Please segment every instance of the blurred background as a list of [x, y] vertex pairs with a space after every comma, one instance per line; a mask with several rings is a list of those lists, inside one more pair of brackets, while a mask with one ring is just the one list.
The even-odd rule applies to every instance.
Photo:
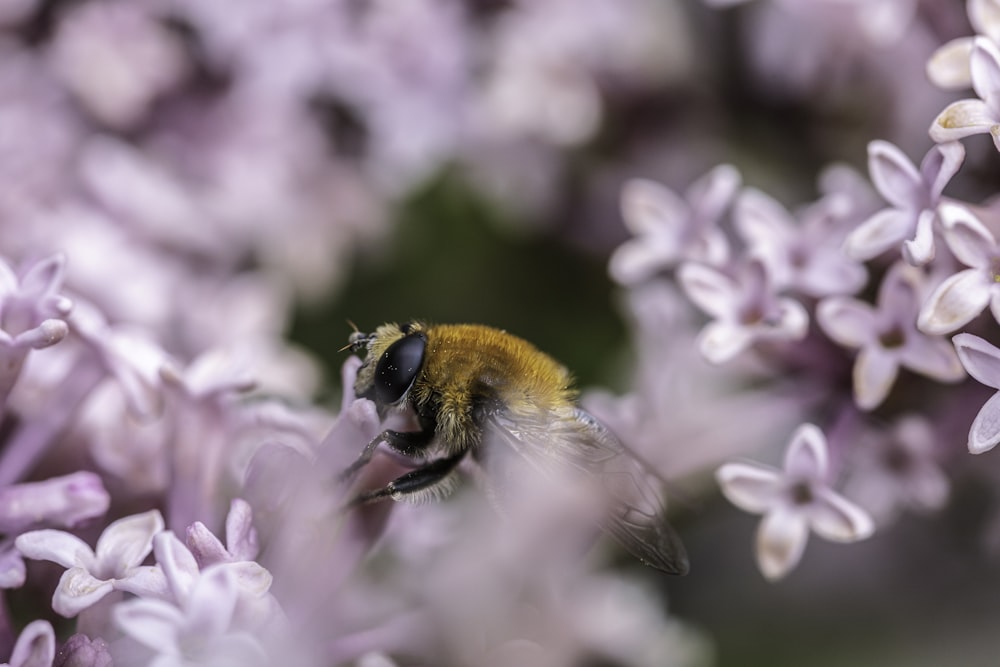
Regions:
[[[658, 359], [639, 349], [627, 288], [614, 284], [606, 269], [612, 252], [630, 236], [620, 213], [620, 189], [631, 178], [653, 179], [679, 192], [718, 163], [736, 165], [746, 185], [761, 188], [793, 210], [822, 195], [818, 179], [828, 165], [845, 164], [867, 178], [867, 142], [891, 140], [917, 163], [931, 145], [926, 128], [948, 102], [966, 94], [936, 89], [925, 76], [926, 60], [945, 41], [974, 32], [960, 0], [751, 0], [745, 3], [680, 0], [245, 0], [237, 4], [200, 0], [0, 0], [0, 244], [7, 256], [24, 260], [57, 250], [69, 256], [67, 284], [74, 294], [95, 302], [113, 320], [155, 328], [168, 352], [185, 361], [238, 335], [291, 341], [279, 363], [305, 371], [274, 374], [275, 390], [336, 407], [349, 321], [366, 331], [385, 321], [481, 322], [521, 335], [569, 366], [584, 389], [624, 395], [642, 373], [658, 374]], [[670, 612], [706, 636], [719, 666], [996, 665], [998, 540], [995, 487], [980, 472], [993, 464], [982, 459], [955, 464], [953, 497], [946, 511], [931, 517], [905, 516], [866, 543], [847, 547], [812, 540], [802, 564], [785, 582], [768, 584], [755, 568], [752, 549], [756, 520], [725, 503], [712, 487], [711, 467], [689, 473], [676, 490], [677, 527], [691, 550], [692, 573], [669, 581], [640, 571], [649, 586], [663, 591]], [[995, 191], [997, 155], [985, 141], [969, 142], [966, 166], [949, 193], [979, 199]], [[788, 432], [779, 432], [771, 450], [738, 452], [777, 464]]]

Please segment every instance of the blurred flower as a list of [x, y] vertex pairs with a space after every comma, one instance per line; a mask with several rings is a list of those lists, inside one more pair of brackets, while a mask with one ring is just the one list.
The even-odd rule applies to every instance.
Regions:
[[9, 536], [40, 525], [56, 526], [71, 528], [88, 519], [103, 515], [109, 507], [110, 497], [98, 476], [92, 472], [80, 471], [63, 476], [50, 478], [42, 481], [17, 484], [0, 489], [0, 532]]
[[47, 621], [37, 620], [26, 625], [19, 636], [9, 662], [4, 663], [3, 667], [52, 667], [55, 654], [55, 636], [51, 625]]
[[952, 332], [971, 321], [989, 305], [996, 320], [1000, 323], [1000, 247], [993, 235], [969, 209], [959, 204], [942, 205], [941, 214], [944, 227], [944, 237], [951, 251], [960, 262], [970, 268], [958, 272], [946, 278], [927, 299], [920, 312], [918, 323], [921, 330], [931, 334], [942, 334]]
[[703, 328], [698, 340], [698, 346], [703, 356], [714, 363], [725, 363], [758, 341], [793, 341], [802, 339], [807, 331], [809, 316], [801, 304], [794, 300], [776, 296], [770, 277], [764, 264], [759, 259], [749, 259], [736, 267], [731, 273], [706, 265], [690, 262], [681, 265], [678, 271], [678, 280], [689, 298], [714, 319]]
[[27, 558], [52, 561], [66, 568], [53, 597], [52, 606], [57, 613], [70, 618], [96, 603], [114, 590], [130, 590], [132, 580], [141, 580], [146, 576], [140, 565], [151, 551], [153, 537], [163, 529], [163, 519], [157, 510], [147, 512], [114, 521], [103, 531], [94, 550], [79, 538], [66, 532], [49, 529], [33, 531], [20, 535], [15, 543], [19, 551]]
[[[927, 74], [932, 83], [942, 88], [955, 89], [968, 88], [972, 83], [970, 67], [970, 59], [975, 39], [974, 37], [961, 37], [952, 40], [937, 49], [927, 63]], [[1000, 43], [1000, 4], [995, 0], [968, 0], [967, 5], [968, 17], [977, 35], [985, 36], [995, 43]]]
[[[1000, 390], [1000, 350], [982, 338], [968, 333], [960, 333], [953, 338], [954, 345], [962, 364], [967, 372], [979, 382], [989, 387]], [[994, 448], [1000, 440], [1000, 391], [987, 401], [980, 410], [971, 426], [968, 436], [968, 448], [972, 454], [981, 454]]]
[[53, 667], [113, 667], [113, 660], [107, 642], [100, 638], [92, 639], [82, 634], [78, 633], [69, 637], [59, 649], [53, 663]]
[[834, 491], [829, 485], [827, 441], [822, 432], [813, 424], [804, 424], [796, 430], [788, 446], [782, 471], [757, 464], [729, 463], [717, 469], [716, 476], [723, 494], [736, 506], [748, 512], [764, 514], [757, 533], [756, 553], [758, 564], [765, 577], [772, 580], [780, 579], [798, 564], [804, 552], [810, 529], [825, 539], [840, 542], [851, 542], [867, 538], [874, 532], [874, 521], [865, 511]]
[[922, 288], [923, 277], [919, 270], [897, 262], [880, 284], [876, 307], [849, 297], [829, 297], [818, 304], [816, 317], [824, 332], [839, 344], [859, 350], [853, 369], [854, 400], [863, 410], [872, 410], [880, 405], [892, 389], [901, 366], [943, 382], [954, 382], [964, 378], [964, 373], [952, 347], [942, 338], [925, 334], [917, 329], [916, 322]]
[[685, 260], [697, 261], [712, 265], [719, 265], [727, 259], [729, 254], [728, 242], [717, 226], [719, 219], [732, 201], [740, 182], [740, 175], [732, 166], [724, 165], [715, 168], [690, 186], [683, 199], [670, 190], [652, 181], [634, 180], [626, 184], [621, 197], [621, 210], [626, 225], [636, 238], [628, 241], [615, 251], [610, 260], [609, 270], [613, 278], [624, 285], [632, 284], [648, 279], [658, 271], [671, 268]]
[[949, 142], [976, 134], [985, 133], [991, 134], [999, 151], [1000, 149], [1000, 94], [1000, 47], [993, 41], [985, 37], [976, 37], [970, 55], [970, 67], [973, 90], [978, 94], [978, 99], [964, 99], [950, 104], [933, 120], [929, 131], [931, 139], [937, 142]]
[[933, 259], [935, 254], [934, 235], [943, 190], [962, 164], [965, 154], [963, 146], [956, 142], [944, 143], [931, 148], [921, 163], [919, 171], [897, 147], [885, 141], [872, 141], [868, 147], [869, 169], [873, 182], [880, 193], [891, 205], [871, 217], [848, 236], [845, 247], [847, 253], [857, 259], [868, 260], [902, 244], [903, 257], [912, 265], [924, 265]]

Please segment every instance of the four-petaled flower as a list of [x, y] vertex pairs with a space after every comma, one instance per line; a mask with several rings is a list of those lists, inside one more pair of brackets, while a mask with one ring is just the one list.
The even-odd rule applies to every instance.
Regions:
[[890, 392], [901, 366], [943, 382], [959, 381], [965, 375], [954, 351], [944, 338], [930, 336], [918, 330], [916, 324], [922, 276], [920, 270], [898, 262], [885, 276], [879, 290], [877, 308], [851, 297], [830, 297], [819, 304], [816, 315], [818, 323], [830, 338], [843, 346], [860, 349], [853, 368], [853, 383], [855, 400], [860, 409], [871, 410], [879, 406]]
[[956, 204], [947, 204], [941, 208], [944, 230], [944, 237], [951, 251], [960, 262], [970, 268], [958, 272], [944, 280], [926, 300], [919, 315], [918, 325], [921, 330], [934, 334], [942, 334], [952, 332], [970, 321], [984, 310], [988, 303], [994, 316], [1000, 323], [1000, 247], [991, 233], [966, 207]]
[[978, 97], [960, 100], [949, 104], [933, 121], [929, 131], [931, 139], [937, 142], [949, 142], [976, 134], [987, 133], [992, 136], [995, 145], [1000, 151], [1000, 49], [993, 41], [986, 37], [976, 37], [972, 46], [969, 63], [972, 86]]
[[28, 532], [20, 535], [15, 542], [17, 549], [27, 558], [52, 561], [67, 568], [62, 576], [53, 596], [52, 607], [57, 613], [70, 618], [99, 601], [113, 590], [132, 591], [130, 579], [144, 583], [151, 567], [140, 565], [151, 551], [153, 537], [164, 529], [163, 518], [156, 509], [147, 512], [122, 518], [110, 524], [100, 536], [94, 549], [74, 535], [59, 530], [47, 529]]
[[[959, 357], [967, 372], [980, 383], [995, 389], [1000, 389], [1000, 349], [979, 337], [968, 333], [962, 333], [954, 336], [953, 341]], [[974, 454], [981, 454], [994, 448], [1000, 441], [1000, 391], [982, 406], [971, 427], [968, 437], [968, 450]]]
[[845, 242], [845, 252], [855, 259], [868, 260], [902, 244], [902, 255], [909, 264], [920, 266], [932, 260], [935, 254], [934, 228], [943, 189], [959, 169], [965, 157], [964, 147], [958, 142], [942, 143], [930, 149], [922, 161], [919, 169], [893, 144], [883, 141], [873, 141], [868, 145], [870, 175], [875, 186], [891, 206], [876, 213], [850, 233]]
[[773, 291], [767, 271], [760, 260], [751, 259], [739, 266], [733, 275], [704, 264], [686, 263], [678, 270], [678, 278], [691, 301], [716, 319], [706, 325], [699, 335], [698, 344], [704, 357], [714, 363], [722, 363], [733, 358], [759, 340], [786, 341], [803, 339], [808, 330], [808, 315], [804, 307], [793, 299], [778, 297]]
[[740, 175], [731, 165], [720, 165], [690, 186], [683, 199], [671, 190], [652, 181], [637, 179], [626, 183], [622, 197], [622, 214], [627, 227], [636, 237], [623, 244], [612, 256], [609, 269], [613, 278], [623, 284], [634, 284], [653, 276], [657, 271], [670, 268], [683, 261], [698, 261], [716, 265], [726, 260], [729, 255], [728, 242], [717, 226], [717, 221], [728, 206], [740, 184]]
[[874, 531], [874, 521], [865, 511], [832, 489], [827, 481], [828, 455], [826, 438], [816, 425], [803, 424], [794, 433], [785, 455], [783, 471], [753, 463], [728, 463], [717, 469], [716, 476], [725, 497], [742, 510], [764, 515], [757, 532], [756, 553], [758, 564], [765, 577], [775, 581], [787, 574], [800, 561], [807, 543], [810, 529], [828, 540], [839, 542], [852, 542], [869, 537]]

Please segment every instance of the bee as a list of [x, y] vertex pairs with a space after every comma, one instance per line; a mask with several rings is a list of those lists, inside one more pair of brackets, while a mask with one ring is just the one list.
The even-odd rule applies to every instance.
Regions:
[[448, 495], [457, 483], [459, 464], [469, 456], [480, 464], [491, 459], [490, 448], [501, 447], [547, 479], [558, 480], [557, 471], [570, 470], [601, 482], [610, 501], [610, 510], [598, 520], [599, 525], [633, 555], [647, 565], [670, 574], [686, 574], [689, 566], [684, 546], [665, 518], [665, 509], [657, 478], [597, 419], [577, 405], [571, 375], [566, 368], [528, 342], [499, 329], [473, 324], [433, 325], [415, 321], [402, 324], [385, 323], [370, 334], [355, 330], [344, 347], [363, 358], [354, 386], [356, 396], [373, 400], [381, 419], [394, 409], [412, 409], [416, 430], [385, 430], [372, 439], [340, 477], [345, 483], [370, 461], [380, 444], [414, 462], [417, 467], [380, 488], [363, 492], [348, 501], [347, 508], [386, 499], [409, 500]]

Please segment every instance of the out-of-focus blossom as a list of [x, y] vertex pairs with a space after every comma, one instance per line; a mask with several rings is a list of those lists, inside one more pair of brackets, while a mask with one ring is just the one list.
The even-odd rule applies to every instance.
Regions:
[[113, 659], [106, 641], [100, 638], [93, 639], [83, 634], [77, 633], [68, 638], [57, 652], [52, 667], [113, 667]]
[[47, 621], [36, 620], [25, 626], [18, 638], [9, 662], [3, 664], [3, 667], [52, 667], [55, 654], [55, 636], [51, 625]]
[[163, 518], [157, 510], [152, 511], [120, 519], [110, 524], [101, 535], [94, 550], [79, 538], [63, 531], [48, 529], [33, 531], [20, 535], [15, 543], [19, 551], [27, 558], [52, 561], [66, 568], [53, 597], [52, 604], [54, 610], [63, 616], [72, 617], [96, 603], [114, 590], [131, 590], [131, 580], [145, 579], [146, 575], [141, 564], [152, 549], [153, 537], [164, 528]]
[[817, 319], [824, 332], [840, 345], [859, 349], [853, 369], [854, 397], [858, 406], [865, 410], [871, 410], [879, 406], [889, 394], [902, 366], [943, 382], [956, 382], [964, 376], [961, 366], [948, 340], [926, 334], [917, 329], [916, 321], [922, 292], [923, 277], [919, 270], [898, 262], [888, 273], [881, 283], [876, 307], [849, 297], [831, 297], [820, 303], [817, 309]]
[[795, 341], [805, 336], [810, 318], [802, 305], [793, 299], [777, 296], [765, 266], [760, 260], [750, 259], [740, 264], [732, 274], [707, 265], [689, 262], [679, 267], [678, 278], [688, 297], [714, 319], [706, 325], [699, 336], [698, 345], [703, 357], [715, 363], [724, 363], [759, 341]]
[[[953, 338], [956, 351], [966, 371], [979, 382], [991, 388], [1000, 389], [1000, 349], [980, 337], [967, 333], [960, 333]], [[1000, 441], [1000, 391], [983, 405], [971, 426], [968, 437], [968, 450], [974, 454], [981, 454], [994, 448]]]
[[970, 55], [970, 69], [973, 89], [979, 98], [959, 100], [948, 105], [932, 122], [929, 132], [931, 139], [937, 142], [949, 142], [976, 134], [986, 133], [991, 135], [998, 150], [1000, 150], [1000, 89], [1000, 46], [986, 37], [976, 37]]
[[989, 305], [995, 319], [1000, 323], [1000, 248], [994, 236], [967, 207], [957, 204], [942, 206], [941, 212], [944, 228], [944, 238], [955, 257], [968, 268], [957, 272], [944, 280], [927, 299], [920, 312], [918, 323], [921, 330], [931, 334], [942, 334], [952, 332], [971, 321]]
[[[950, 41], [937, 49], [927, 63], [928, 78], [937, 86], [949, 89], [964, 89], [972, 85], [970, 66], [970, 59], [975, 39], [974, 37], [960, 37]], [[976, 34], [986, 37], [995, 43], [1000, 43], [1000, 4], [995, 0], [968, 0], [967, 5], [968, 18]]]
[[938, 145], [928, 152], [921, 163], [919, 171], [897, 147], [885, 141], [873, 141], [868, 145], [869, 171], [876, 187], [891, 206], [875, 214], [848, 236], [845, 246], [847, 253], [858, 259], [868, 260], [902, 244], [903, 257], [912, 265], [924, 265], [933, 259], [935, 254], [934, 235], [942, 192], [962, 164], [965, 154], [963, 146], [955, 141]]
[[716, 476], [723, 494], [736, 506], [748, 512], [764, 514], [757, 533], [756, 550], [757, 562], [764, 576], [771, 580], [780, 579], [798, 564], [804, 552], [810, 529], [826, 539], [838, 542], [852, 542], [870, 537], [875, 527], [872, 518], [862, 509], [833, 490], [829, 481], [827, 441], [822, 432], [813, 424], [803, 424], [793, 435], [785, 455], [784, 470], [779, 470], [758, 464], [728, 463], [719, 468]]
[[821, 202], [804, 213], [798, 222], [778, 201], [756, 189], [747, 189], [737, 198], [733, 212], [734, 224], [747, 244], [748, 253], [761, 260], [767, 269], [776, 291], [795, 291], [814, 297], [856, 292], [863, 286], [867, 278], [866, 270], [860, 264], [844, 254], [838, 244], [830, 242], [838, 232], [832, 215]]
[[84, 521], [104, 514], [109, 507], [110, 497], [98, 476], [92, 472], [81, 471], [41, 481], [16, 484], [0, 490], [0, 531], [7, 535], [20, 533], [29, 528], [45, 525], [72, 528]]
[[950, 484], [947, 474], [940, 464], [937, 448], [939, 437], [930, 421], [921, 415], [906, 414], [895, 421], [890, 428], [873, 430], [857, 448], [845, 492], [872, 515], [879, 524], [887, 524], [902, 510], [931, 512], [941, 509], [949, 498]]
[[626, 184], [622, 194], [621, 209], [625, 224], [636, 237], [619, 247], [611, 257], [609, 270], [614, 280], [627, 285], [646, 280], [658, 271], [672, 268], [678, 263], [688, 260], [718, 265], [727, 259], [729, 254], [728, 242], [717, 226], [719, 219], [728, 207], [740, 184], [740, 175], [732, 166], [724, 165], [716, 168], [691, 185], [683, 198], [664, 186], [645, 180], [634, 180]]

